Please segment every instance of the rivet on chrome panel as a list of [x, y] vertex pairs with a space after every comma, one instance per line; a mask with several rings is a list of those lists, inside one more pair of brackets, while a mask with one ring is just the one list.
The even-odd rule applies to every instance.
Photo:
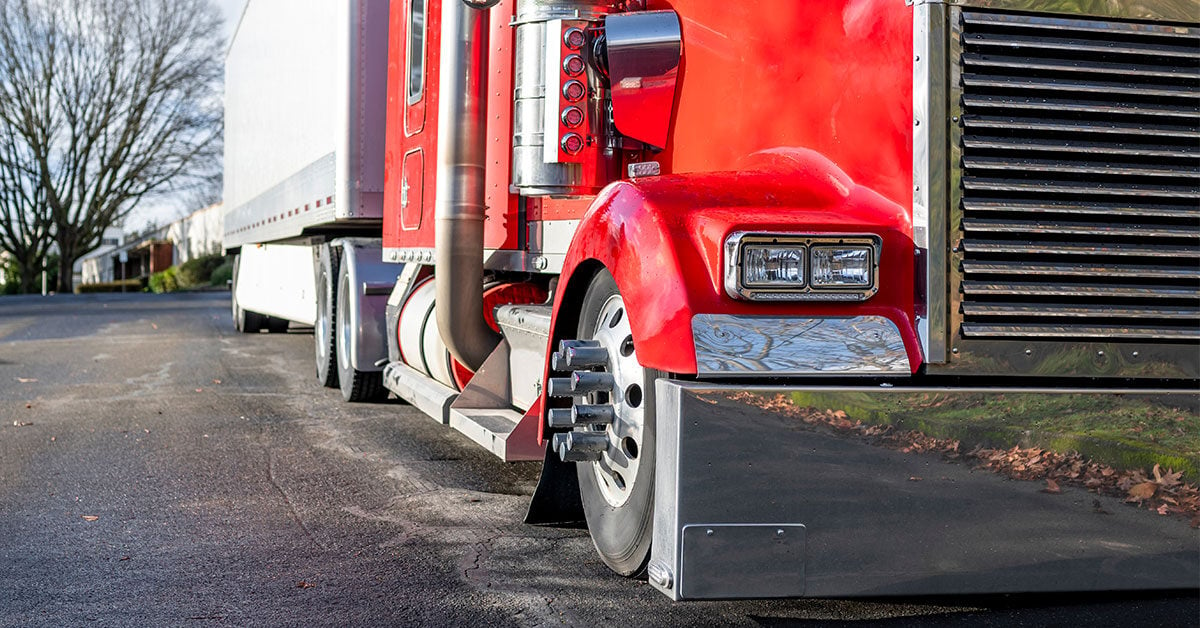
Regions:
[[785, 533], [783, 529], [777, 529], [776, 534], [777, 537], [783, 537]]
[[953, 348], [952, 351], [953, 354], [955, 354], [959, 353], [959, 349], [957, 348]]
[[1027, 356], [1032, 354], [1032, 350], [1030, 349], [1026, 349], [1024, 353], [1027, 355]]
[[1132, 351], [1132, 357], [1139, 357], [1140, 353], [1138, 351], [1134, 351], [1133, 353]]
[[712, 529], [707, 529], [706, 531], [706, 535], [709, 536], [713, 536], [714, 534], [714, 530]]
[[1102, 350], [1101, 350], [1097, 352], [1097, 354], [1099, 357], [1103, 357], [1105, 354], [1106, 353]]

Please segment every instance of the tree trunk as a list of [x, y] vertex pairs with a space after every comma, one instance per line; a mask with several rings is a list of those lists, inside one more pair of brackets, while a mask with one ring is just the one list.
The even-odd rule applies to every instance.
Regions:
[[40, 265], [38, 262], [29, 260], [19, 260], [20, 292], [28, 294], [40, 293], [41, 286], [40, 281]]
[[61, 240], [59, 244], [60, 248], [58, 282], [57, 292], [60, 294], [69, 294], [73, 293], [73, 265], [78, 256], [76, 244], [65, 245]]

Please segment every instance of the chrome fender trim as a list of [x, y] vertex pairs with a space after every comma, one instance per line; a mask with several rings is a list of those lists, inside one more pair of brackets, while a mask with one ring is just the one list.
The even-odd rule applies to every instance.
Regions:
[[692, 329], [696, 350], [697, 374], [701, 376], [739, 376], [837, 374], [911, 374], [911, 367], [899, 327], [889, 319], [879, 316], [832, 318], [792, 318], [699, 314], [692, 318]]

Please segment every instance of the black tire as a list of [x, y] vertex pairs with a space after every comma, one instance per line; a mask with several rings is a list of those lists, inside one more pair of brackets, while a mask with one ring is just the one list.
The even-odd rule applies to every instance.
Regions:
[[[615, 506], [606, 498], [600, 475], [602, 468], [598, 462], [577, 462], [576, 467], [584, 513], [593, 542], [601, 558], [613, 571], [624, 576], [640, 577], [644, 574], [649, 558], [653, 533], [654, 475], [655, 454], [654, 381], [660, 374], [646, 368], [642, 377], [642, 414], [641, 441], [638, 445], [638, 464], [626, 501]], [[578, 339], [591, 339], [596, 335], [602, 310], [612, 297], [621, 295], [611, 274], [605, 269], [593, 279], [584, 297], [578, 328]], [[588, 403], [595, 403], [604, 399], [590, 399]]]
[[350, 344], [353, 340], [353, 331], [356, 327], [355, 321], [351, 320], [350, 308], [347, 304], [350, 292], [349, 269], [343, 263], [337, 275], [337, 294], [335, 303], [340, 307], [335, 308], [334, 329], [337, 370], [339, 386], [345, 401], [352, 402], [365, 402], [381, 400], [386, 394], [386, 390], [383, 386], [382, 373], [377, 371], [366, 372], [355, 369], [351, 361]]
[[234, 261], [231, 295], [231, 306], [233, 322], [236, 330], [243, 333], [259, 333], [263, 327], [266, 317], [258, 313], [244, 310], [237, 301], [237, 287], [240, 264], [240, 255], [236, 255]]
[[316, 288], [317, 292], [317, 311], [314, 329], [315, 358], [317, 379], [324, 387], [335, 388], [339, 387], [339, 377], [336, 352], [336, 343], [334, 325], [337, 308], [335, 284], [340, 268], [340, 247], [322, 245], [318, 262]]

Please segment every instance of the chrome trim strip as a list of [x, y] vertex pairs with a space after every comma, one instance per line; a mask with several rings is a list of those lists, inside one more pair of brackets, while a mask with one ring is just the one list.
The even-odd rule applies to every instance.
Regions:
[[904, 342], [897, 325], [887, 318], [876, 316], [836, 318], [793, 318], [700, 314], [693, 317], [692, 328], [696, 352], [697, 374], [703, 376], [742, 376], [783, 375], [910, 374], [911, 370]]
[[907, 5], [919, 7], [933, 5], [950, 5], [962, 7], [1013, 11], [1051, 13], [1108, 18], [1182, 22], [1187, 23], [1195, 23], [1200, 20], [1200, 0], [1159, 0], [1149, 3], [1091, 1], [1074, 3], [1068, 10], [1063, 8], [1064, 3], [1053, 0], [907, 0]]
[[948, 204], [947, 167], [949, 159], [947, 97], [949, 67], [947, 57], [947, 8], [940, 4], [919, 4], [914, 9], [913, 97], [914, 115], [913, 160], [913, 225], [917, 284], [914, 302], [917, 306], [917, 330], [925, 361], [931, 363], [945, 363], [947, 352], [947, 294], [946, 270], [948, 248], [946, 214]]

